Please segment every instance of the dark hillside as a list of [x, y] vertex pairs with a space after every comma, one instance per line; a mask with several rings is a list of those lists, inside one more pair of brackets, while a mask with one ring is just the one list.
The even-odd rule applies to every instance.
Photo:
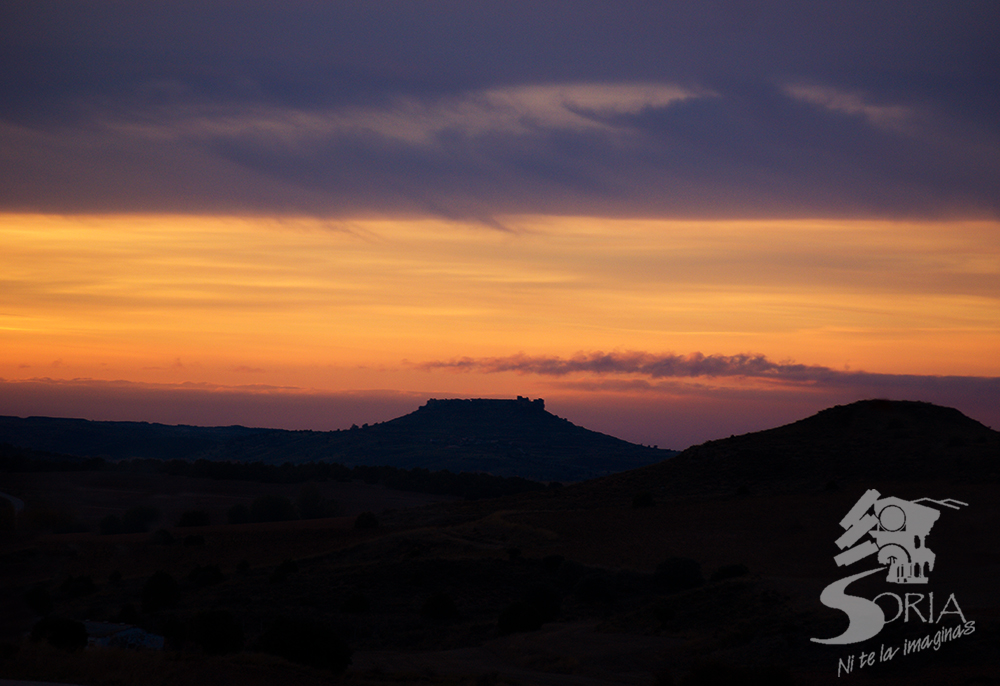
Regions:
[[542, 400], [516, 399], [430, 400], [413, 413], [379, 424], [328, 432], [228, 427], [173, 426], [136, 422], [102, 422], [77, 419], [0, 417], [0, 440], [19, 447], [82, 457], [97, 456], [115, 459], [145, 458], [280, 463], [331, 462], [351, 467], [361, 465], [487, 473], [546, 481], [573, 482], [656, 463], [677, 453], [638, 445], [583, 428], [546, 411]]
[[479, 399], [430, 400], [413, 413], [379, 424], [334, 432], [285, 432], [281, 435], [256, 435], [233, 441], [217, 449], [210, 457], [217, 459], [234, 459], [276, 462], [332, 461], [347, 465], [388, 465], [404, 468], [419, 467], [456, 472], [480, 471], [503, 476], [515, 476], [544, 481], [577, 481], [622, 471], [658, 462], [677, 453], [638, 445], [580, 427], [545, 410], [542, 399], [519, 398], [515, 400]]
[[839, 488], [845, 484], [878, 480], [899, 482], [931, 479], [1000, 482], [1000, 434], [954, 409], [923, 402], [870, 400], [829, 408], [803, 420], [774, 429], [712, 441], [689, 448], [667, 462], [608, 477], [568, 489], [564, 496], [583, 501], [631, 500], [636, 492], [649, 492], [655, 495], [753, 495]]
[[[234, 501], [252, 504], [262, 495], [304, 499], [303, 484], [254, 482], [130, 471], [4, 474], [4, 491], [24, 500], [24, 511], [0, 541], [0, 671], [6, 677], [46, 682], [182, 684], [215, 683], [347, 683], [371, 686], [485, 684], [677, 684], [905, 684], [911, 686], [1000, 683], [1000, 610], [994, 585], [1000, 566], [995, 543], [1000, 517], [996, 499], [1000, 435], [953, 410], [920, 403], [868, 401], [830, 409], [788, 426], [702, 444], [669, 461], [572, 485], [499, 498], [432, 503], [367, 482], [327, 480], [306, 486], [343, 504], [351, 517], [223, 523]], [[891, 587], [880, 574], [857, 584], [860, 598], [893, 590], [908, 603], [926, 590], [961, 605], [962, 616], [896, 622], [858, 646], [821, 646], [810, 638], [835, 636], [846, 626], [843, 612], [820, 603], [822, 591], [846, 572], [835, 563], [843, 516], [869, 488], [906, 500], [928, 497], [967, 503], [944, 512], [926, 542], [938, 558], [927, 588]], [[376, 455], [406, 457], [425, 444], [429, 455], [496, 456], [505, 451], [567, 456], [599, 446], [613, 454], [615, 439], [592, 434], [546, 412], [539, 402], [522, 401], [437, 401], [393, 422], [329, 434], [282, 432], [289, 445], [257, 443], [259, 451], [311, 447], [319, 453], [366, 446]], [[36, 631], [47, 614], [74, 621], [126, 622], [165, 638], [165, 650], [85, 649], [69, 653]], [[152, 533], [53, 532], [51, 510], [65, 506], [86, 522], [152, 502], [163, 513]], [[340, 635], [353, 661], [343, 677], [275, 644], [276, 633], [296, 637]], [[968, 621], [975, 631], [840, 678], [839, 660], [939, 634]], [[230, 653], [214, 655], [211, 626], [243, 628]], [[209, 513], [210, 524], [180, 523], [192, 511]]]
[[149, 458], [160, 459], [193, 458], [214, 447], [239, 437], [273, 431], [239, 426], [219, 427], [207, 427], [121, 421], [93, 421], [69, 418], [33, 417], [24, 418], [5, 416], [0, 418], [0, 442], [39, 451], [84, 457], [102, 457], [114, 459]]

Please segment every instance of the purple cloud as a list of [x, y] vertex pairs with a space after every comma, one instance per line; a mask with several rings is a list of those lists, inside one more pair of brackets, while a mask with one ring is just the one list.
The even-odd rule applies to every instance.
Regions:
[[992, 377], [890, 374], [838, 370], [825, 366], [773, 361], [762, 354], [708, 355], [698, 352], [685, 355], [628, 351], [611, 353], [595, 352], [570, 357], [516, 355], [504, 357], [475, 358], [465, 357], [447, 361], [432, 361], [414, 365], [421, 370], [448, 369], [463, 372], [492, 373], [511, 372], [519, 374], [560, 377], [572, 374], [631, 375], [653, 379], [744, 378], [771, 380], [787, 384], [838, 387], [935, 389], [961, 387], [978, 394], [1000, 394], [1000, 378]]
[[0, 189], [1, 209], [79, 212], [152, 211], [320, 214], [425, 213], [490, 222], [499, 215], [523, 213], [698, 217], [829, 216], [997, 216], [1000, 193], [1000, 129], [995, 116], [1000, 85], [1000, 7], [973, 0], [910, 3], [907, 11], [862, 3], [730, 2], [719, 4], [573, 2], [543, 1], [497, 9], [483, 2], [359, 3], [206, 3], [74, 5], [40, 0], [6, 7], [0, 27], [5, 97], [0, 102], [0, 165], [9, 172]]

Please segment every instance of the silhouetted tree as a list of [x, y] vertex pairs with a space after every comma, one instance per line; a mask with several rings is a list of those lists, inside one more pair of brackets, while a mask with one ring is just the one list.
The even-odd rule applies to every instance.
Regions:
[[421, 608], [420, 615], [426, 619], [437, 621], [450, 621], [458, 618], [459, 614], [454, 601], [448, 594], [442, 592], [434, 594], [426, 599]]
[[658, 584], [667, 592], [674, 592], [693, 588], [701, 585], [703, 581], [700, 563], [692, 559], [679, 557], [672, 557], [659, 564], [656, 569], [654, 577]]
[[140, 620], [139, 614], [135, 607], [130, 603], [125, 603], [115, 617], [114, 621], [127, 624], [138, 624]]
[[122, 516], [121, 524], [123, 533], [139, 533], [148, 531], [150, 525], [160, 517], [160, 513], [157, 508], [149, 506], [137, 506], [127, 510]]
[[498, 622], [498, 630], [501, 635], [506, 635], [511, 633], [533, 631], [539, 629], [544, 621], [541, 611], [536, 607], [524, 601], [517, 601], [507, 606], [501, 613]]
[[100, 520], [99, 525], [99, 532], [103, 535], [116, 535], [122, 533], [122, 527], [121, 520], [117, 515], [109, 514]]
[[351, 663], [351, 650], [345, 641], [329, 625], [309, 620], [297, 620], [277, 618], [260, 637], [255, 644], [255, 650], [282, 657], [290, 661], [321, 669], [326, 669], [338, 674], [344, 672]]
[[237, 619], [230, 611], [220, 609], [200, 612], [192, 619], [190, 637], [197, 644], [208, 654], [215, 655], [234, 653], [242, 649], [244, 642], [244, 634], [242, 626]]
[[632, 508], [639, 508], [652, 507], [654, 503], [653, 495], [648, 492], [640, 492], [634, 496], [632, 503]]
[[327, 503], [316, 483], [305, 484], [301, 489], [297, 502], [300, 515], [304, 519], [314, 519], [328, 516], [327, 511]]
[[290, 499], [285, 496], [275, 495], [266, 495], [255, 498], [250, 507], [250, 520], [254, 522], [288, 521], [296, 518], [295, 509]]
[[38, 585], [29, 590], [26, 595], [25, 599], [28, 605], [36, 614], [44, 616], [52, 612], [53, 608], [53, 603], [50, 592], [44, 586]]
[[69, 576], [60, 586], [60, 592], [71, 599], [88, 595], [93, 594], [97, 589], [90, 576], [82, 575], [77, 577]]
[[142, 590], [142, 603], [144, 612], [156, 612], [162, 609], [173, 607], [179, 599], [179, 593], [177, 583], [169, 573], [161, 570], [152, 575], [146, 582]]
[[298, 564], [293, 560], [287, 559], [280, 563], [270, 577], [269, 581], [272, 583], [280, 583], [286, 580], [289, 575], [299, 571]]
[[731, 564], [729, 565], [725, 565], [719, 568], [711, 575], [710, 580], [713, 581], [717, 581], [749, 575], [749, 570], [744, 564]]
[[354, 528], [356, 529], [363, 530], [377, 528], [379, 524], [378, 520], [374, 513], [365, 511], [359, 514], [355, 520]]
[[193, 527], [206, 526], [210, 524], [210, 517], [209, 513], [203, 510], [192, 510], [183, 512], [176, 525], [179, 527]]
[[88, 634], [83, 624], [78, 621], [62, 618], [49, 616], [38, 621], [32, 629], [31, 636], [32, 641], [46, 640], [53, 646], [61, 650], [72, 651], [85, 648], [88, 642]]
[[222, 573], [218, 565], [208, 565], [204, 566], [196, 566], [189, 574], [188, 580], [193, 585], [197, 587], [204, 587], [220, 583], [226, 579], [225, 575]]
[[582, 576], [574, 587], [574, 594], [583, 601], [591, 603], [609, 601], [615, 599], [616, 591], [614, 578], [606, 572], [600, 571], [593, 571]]
[[522, 595], [522, 600], [538, 610], [544, 622], [548, 622], [556, 620], [560, 614], [562, 599], [560, 594], [555, 587], [547, 583], [536, 583], [528, 586]]
[[250, 522], [250, 511], [247, 505], [242, 503], [231, 506], [227, 513], [227, 519], [230, 524], [240, 524]]
[[358, 613], [367, 612], [370, 608], [370, 601], [368, 597], [360, 593], [354, 593], [345, 600], [341, 606], [341, 611], [348, 613]]
[[159, 529], [150, 536], [150, 542], [159, 545], [169, 545], [173, 544], [175, 539], [171, 533], [165, 529]]
[[12, 502], [4, 498], [0, 498], [0, 532], [13, 531], [16, 525], [16, 511]]

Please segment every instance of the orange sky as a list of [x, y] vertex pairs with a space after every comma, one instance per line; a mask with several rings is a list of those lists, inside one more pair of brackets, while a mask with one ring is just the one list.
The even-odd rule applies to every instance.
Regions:
[[398, 3], [389, 22], [381, 3], [290, 2], [228, 6], [135, 3], [54, 7], [45, 2], [15, 3], [0, 22], [6, 64], [0, 119], [0, 414], [41, 414], [204, 424], [218, 422], [321, 429], [389, 419], [432, 397], [538, 395], [569, 420], [633, 440], [678, 446], [798, 419], [833, 404], [880, 397], [936, 402], [1000, 427], [1000, 136], [994, 95], [1000, 87], [1000, 5], [952, 0], [907, 13], [862, 4], [785, 2], [688, 6], [684, 3], [591, 3], [572, 13], [561, 3], [512, 4], [499, 14], [490, 3]]
[[226, 384], [252, 382], [336, 389], [375, 387], [393, 378], [395, 386], [428, 385], [425, 372], [415, 378], [405, 362], [526, 353], [567, 356], [581, 351], [612, 350], [718, 354], [755, 352], [808, 364], [906, 374], [1000, 375], [1000, 292], [1000, 227], [992, 223], [915, 223], [824, 221], [691, 222], [560, 217], [507, 217], [513, 233], [439, 221], [331, 221], [216, 217], [2, 215], [0, 245], [4, 282], [0, 327], [6, 352], [0, 372], [8, 380], [53, 374], [164, 382], [192, 380]]
[[[529, 216], [504, 217], [508, 231], [439, 220], [335, 220], [178, 216], [72, 216], [9, 214], [0, 216], [0, 257], [4, 286], [0, 294], [0, 377], [9, 381], [43, 378], [113, 380], [162, 384], [265, 385], [320, 392], [390, 389], [403, 392], [488, 396], [574, 394], [586, 382], [608, 383], [608, 377], [586, 372], [553, 377], [426, 367], [429, 363], [519, 355], [567, 358], [596, 351], [718, 355], [763, 354], [770, 360], [891, 375], [1000, 376], [1000, 227], [995, 223], [912, 223], [861, 221], [671, 221]], [[782, 379], [682, 378], [673, 383], [742, 388], [783, 385]], [[616, 375], [617, 384], [637, 375]]]

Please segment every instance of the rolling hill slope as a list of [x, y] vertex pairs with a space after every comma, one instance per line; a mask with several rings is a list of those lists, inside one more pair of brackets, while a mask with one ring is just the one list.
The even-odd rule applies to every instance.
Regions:
[[657, 497], [679, 496], [759, 495], [832, 490], [849, 483], [884, 481], [944, 480], [1000, 483], [1000, 434], [952, 408], [914, 401], [865, 400], [842, 406], [834, 406], [802, 420], [773, 429], [707, 442], [687, 449], [669, 461], [579, 484], [559, 495], [568, 505], [592, 502], [610, 503], [631, 500], [637, 492], [648, 492]]

